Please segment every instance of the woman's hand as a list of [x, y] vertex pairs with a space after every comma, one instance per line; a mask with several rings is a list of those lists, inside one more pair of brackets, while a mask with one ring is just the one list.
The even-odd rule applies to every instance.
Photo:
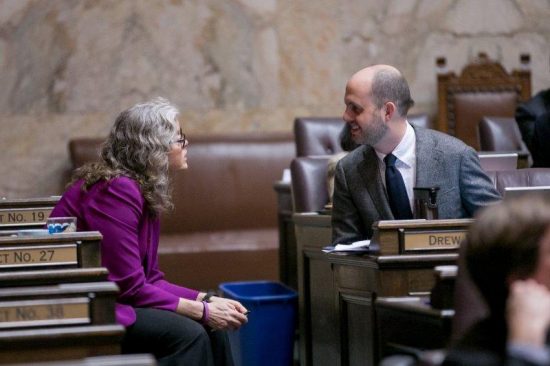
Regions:
[[234, 309], [242, 314], [246, 314], [248, 311], [242, 304], [237, 301], [230, 299], [220, 297], [216, 296], [212, 296], [210, 299], [211, 303], [218, 302], [224, 302], [228, 304], [228, 306], [233, 307]]
[[215, 330], [235, 330], [239, 328], [247, 322], [247, 317], [244, 315], [247, 310], [238, 302], [233, 300], [216, 297], [212, 297], [210, 303], [208, 303], [209, 317], [207, 323], [209, 327]]
[[550, 326], [550, 291], [544, 286], [532, 280], [516, 281], [510, 286], [510, 293], [507, 302], [507, 321], [509, 330], [508, 341], [544, 347], [547, 331]]

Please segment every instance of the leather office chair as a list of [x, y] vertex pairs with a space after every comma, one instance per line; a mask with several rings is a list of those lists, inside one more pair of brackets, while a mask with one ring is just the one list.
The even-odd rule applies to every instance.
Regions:
[[339, 140], [339, 135], [345, 123], [341, 118], [333, 117], [300, 117], [295, 119], [294, 124], [294, 129], [297, 157], [308, 156], [322, 156], [331, 155], [342, 151]]
[[525, 162], [523, 167], [527, 167], [531, 165], [531, 156], [527, 147], [522, 139], [520, 131], [514, 118], [510, 117], [494, 117], [484, 116], [479, 125], [480, 146], [481, 151], [502, 152], [517, 152], [520, 160]]
[[[335, 117], [299, 117], [294, 120], [294, 129], [297, 157], [308, 156], [323, 156], [335, 154], [343, 151], [340, 145], [339, 136], [345, 123], [341, 118]], [[427, 114], [422, 113], [420, 114], [412, 114], [407, 116], [408, 121], [412, 124], [420, 127], [431, 128], [432, 124]]]
[[520, 187], [543, 186], [550, 186], [550, 168], [528, 168], [509, 171], [501, 171], [495, 172], [495, 182], [497, 190], [503, 195], [506, 187]]
[[[437, 80], [438, 104], [438, 112], [437, 129], [455, 136], [474, 148], [480, 150], [480, 141], [478, 129], [478, 124], [484, 116], [490, 116], [513, 117], [518, 103], [525, 101], [531, 97], [531, 77], [530, 72], [527, 68], [529, 61], [528, 55], [521, 55], [521, 61], [524, 66], [522, 70], [516, 70], [509, 74], [500, 64], [489, 59], [486, 54], [481, 53], [475, 61], [464, 68], [458, 77], [452, 72], [438, 74]], [[439, 67], [443, 67], [446, 62], [444, 58], [439, 58], [437, 62]]]
[[106, 138], [86, 138], [77, 138], [70, 140], [69, 145], [69, 154], [73, 168], [78, 168], [86, 164], [91, 162], [95, 162], [99, 161], [100, 157], [101, 144]]
[[417, 114], [410, 114], [407, 116], [407, 120], [413, 125], [419, 127], [432, 129], [434, 127], [432, 122], [427, 113], [419, 113]]
[[478, 155], [481, 167], [485, 172], [491, 171], [514, 170], [518, 168], [518, 153], [510, 153], [488, 152], [478, 152]]
[[293, 160], [290, 167], [291, 171], [291, 177], [293, 204], [294, 212], [314, 212], [322, 210], [328, 202], [327, 179], [327, 169], [329, 156], [317, 156], [313, 157], [298, 157]]

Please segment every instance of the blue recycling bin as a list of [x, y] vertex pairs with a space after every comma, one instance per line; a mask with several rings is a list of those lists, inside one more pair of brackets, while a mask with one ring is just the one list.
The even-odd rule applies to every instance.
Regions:
[[296, 324], [297, 292], [280, 283], [269, 281], [249, 281], [247, 282], [229, 282], [220, 284], [219, 288], [226, 298], [230, 298], [240, 302], [251, 312], [248, 316], [248, 323], [244, 325], [238, 330], [228, 332], [233, 355], [236, 365], [245, 366], [289, 366], [293, 364], [293, 349]]

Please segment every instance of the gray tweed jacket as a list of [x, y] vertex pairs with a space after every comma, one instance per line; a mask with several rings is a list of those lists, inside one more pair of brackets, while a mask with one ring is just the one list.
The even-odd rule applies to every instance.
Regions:
[[[432, 130], [414, 127], [416, 136], [416, 187], [440, 187], [438, 195], [439, 219], [471, 217], [478, 208], [500, 200], [500, 196], [490, 179], [481, 168], [477, 154], [473, 149], [454, 137]], [[336, 168], [332, 218], [332, 234], [333, 244], [347, 243], [372, 238], [372, 225], [376, 220], [394, 220], [378, 168], [379, 159], [371, 146], [365, 145], [356, 149], [340, 161]]]

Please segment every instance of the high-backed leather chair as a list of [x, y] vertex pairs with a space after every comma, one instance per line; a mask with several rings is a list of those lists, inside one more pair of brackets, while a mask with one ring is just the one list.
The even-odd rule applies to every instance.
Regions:
[[517, 152], [520, 160], [525, 162], [526, 167], [530, 166], [531, 158], [529, 151], [527, 147], [522, 139], [520, 131], [514, 118], [510, 117], [496, 117], [484, 116], [479, 125], [480, 146], [481, 151], [508, 152]]
[[323, 209], [328, 202], [327, 179], [327, 169], [329, 156], [315, 156], [313, 157], [298, 157], [293, 160], [290, 167], [291, 171], [291, 180], [294, 212], [315, 212]]
[[[454, 305], [455, 314], [453, 320], [451, 340], [457, 341], [473, 324], [484, 317], [487, 313], [487, 307], [477, 288], [473, 283], [465, 267], [464, 258], [465, 246], [461, 246], [458, 263], [459, 268], [455, 284]], [[536, 186], [546, 186], [550, 185], [550, 168], [528, 168], [515, 170], [487, 172], [500, 193], [504, 195], [505, 187]]]
[[341, 118], [333, 117], [297, 117], [294, 122], [294, 131], [296, 146], [297, 157], [305, 156], [330, 155], [342, 151], [339, 140], [339, 135], [345, 123]]
[[87, 163], [94, 162], [99, 160], [100, 156], [101, 145], [106, 138], [76, 138], [69, 141], [68, 149], [73, 168], [78, 168], [82, 166]]
[[[339, 136], [345, 123], [342, 118], [336, 117], [297, 117], [294, 122], [294, 128], [297, 156], [318, 156], [331, 155], [342, 151], [339, 140]], [[412, 114], [407, 116], [408, 121], [413, 125], [426, 128], [431, 128], [432, 124], [427, 114], [421, 113], [419, 114]]]
[[489, 177], [493, 180], [497, 191], [503, 195], [506, 187], [520, 187], [543, 186], [550, 186], [550, 168], [527, 168], [525, 169], [512, 170], [504, 171], [488, 172]]
[[478, 152], [478, 155], [481, 168], [486, 172], [491, 171], [514, 170], [518, 168], [518, 153], [490, 152]]
[[430, 129], [434, 127], [432, 123], [432, 121], [426, 113], [420, 113], [416, 114], [408, 114], [407, 119], [412, 125], [424, 128], [428, 128]]
[[[454, 72], [440, 73], [437, 78], [438, 106], [438, 112], [437, 129], [455, 136], [474, 148], [480, 150], [480, 142], [478, 130], [478, 124], [484, 116], [514, 117], [517, 104], [531, 98], [531, 75], [526, 66], [529, 62], [529, 55], [522, 55], [521, 60], [524, 66], [523, 70], [516, 70], [509, 74], [499, 63], [489, 59], [486, 54], [481, 53], [478, 58], [464, 68], [458, 77]], [[446, 63], [445, 58], [438, 58], [437, 63], [440, 68], [444, 67]]]

